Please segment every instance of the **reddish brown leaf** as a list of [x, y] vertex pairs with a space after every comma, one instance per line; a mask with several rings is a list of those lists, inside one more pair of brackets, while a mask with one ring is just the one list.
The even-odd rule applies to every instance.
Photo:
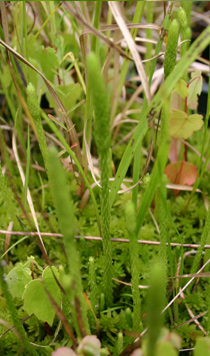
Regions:
[[[197, 167], [196, 167], [191, 163], [183, 161], [179, 162], [172, 163], [166, 166], [165, 171], [166, 172], [164, 172], [170, 181], [174, 184], [178, 184], [183, 185], [187, 184], [189, 186], [193, 184], [195, 182], [197, 173]], [[176, 197], [178, 195], [178, 191], [176, 189], [174, 192]]]

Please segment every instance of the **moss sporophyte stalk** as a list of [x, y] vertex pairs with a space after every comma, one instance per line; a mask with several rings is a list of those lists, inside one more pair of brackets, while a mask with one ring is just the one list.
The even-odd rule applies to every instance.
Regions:
[[107, 306], [111, 305], [113, 300], [112, 283], [112, 248], [110, 240], [110, 212], [109, 189], [109, 171], [108, 167], [110, 166], [109, 154], [109, 150], [111, 142], [110, 129], [110, 125], [109, 121], [110, 117], [110, 111], [108, 97], [98, 60], [95, 54], [90, 53], [87, 59], [88, 77], [88, 81], [90, 81], [91, 92], [95, 116], [94, 133], [95, 142], [98, 150], [101, 175], [101, 209], [102, 231], [102, 237], [104, 256], [104, 277], [105, 299]]
[[71, 198], [66, 192], [68, 191], [68, 187], [66, 177], [62, 167], [57, 156], [57, 152], [54, 147], [49, 150], [49, 173], [50, 181], [52, 192], [55, 202], [56, 209], [58, 217], [60, 228], [64, 238], [64, 244], [66, 252], [67, 260], [72, 281], [68, 288], [66, 292], [69, 297], [71, 301], [75, 306], [75, 298], [78, 298], [79, 302], [81, 305], [81, 314], [87, 334], [89, 330], [89, 325], [86, 312], [83, 291], [80, 269], [80, 260], [79, 253], [76, 246], [76, 241], [74, 238], [75, 231], [74, 226], [74, 217], [73, 206]]

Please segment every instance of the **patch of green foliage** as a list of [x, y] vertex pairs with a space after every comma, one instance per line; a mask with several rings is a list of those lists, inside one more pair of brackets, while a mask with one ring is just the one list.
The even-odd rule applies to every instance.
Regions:
[[[194, 355], [208, 356], [209, 338], [199, 338], [210, 331], [210, 314], [201, 314], [209, 309], [209, 275], [200, 275], [200, 280], [190, 284], [181, 296], [162, 314], [163, 309], [187, 283], [203, 264], [209, 260], [210, 254], [203, 244], [210, 244], [210, 234], [208, 204], [210, 185], [208, 160], [210, 152], [207, 122], [197, 112], [197, 101], [202, 89], [202, 73], [195, 70], [188, 78], [188, 68], [209, 44], [210, 26], [206, 28], [192, 45], [187, 42], [181, 43], [180, 60], [177, 55], [179, 35], [183, 41], [191, 38], [190, 21], [192, 5], [162, 7], [156, 3], [146, 6], [144, 2], [119, 2], [128, 20], [140, 24], [142, 15], [149, 21], [157, 21], [160, 6], [164, 13], [161, 33], [157, 31], [156, 45], [153, 59], [152, 28], [145, 30], [147, 40], [145, 58], [150, 60], [146, 65], [148, 91], [152, 88], [151, 84], [160, 51], [165, 51], [164, 69], [165, 80], [153, 95], [151, 102], [147, 102], [145, 93], [138, 91], [144, 76], [144, 68], [136, 79], [137, 58], [130, 60], [131, 39], [125, 38], [121, 47], [121, 37], [114, 24], [118, 2], [109, 7], [108, 2], [72, 2], [40, 1], [35, 14], [33, 2], [1, 2], [1, 59], [0, 99], [2, 103], [0, 110], [0, 226], [1, 230], [0, 249], [1, 256], [0, 323], [0, 354], [8, 356], [16, 355], [20, 351], [23, 355], [60, 356], [63, 347], [73, 355], [131, 355], [135, 348], [138, 356], [176, 356], [181, 348], [195, 348]], [[199, 244], [199, 249], [192, 246], [187, 250], [181, 244]], [[199, 324], [188, 320], [200, 313]], [[134, 40], [138, 30], [131, 26], [131, 34]], [[101, 23], [113, 26], [103, 30]], [[27, 182], [20, 176], [21, 166]], [[32, 198], [35, 215], [29, 198], [29, 190]], [[11, 228], [16, 234], [4, 233]], [[14, 136], [17, 143], [17, 154], [14, 146]], [[17, 165], [18, 155], [22, 166]], [[187, 163], [192, 164], [189, 172]], [[189, 185], [183, 187], [183, 181]], [[198, 10], [195, 3], [194, 12]]]

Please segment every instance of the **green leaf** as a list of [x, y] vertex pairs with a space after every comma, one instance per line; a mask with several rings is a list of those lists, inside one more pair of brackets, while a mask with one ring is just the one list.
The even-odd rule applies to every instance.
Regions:
[[193, 355], [196, 356], [210, 356], [210, 338], [208, 337], [203, 338], [199, 337], [198, 337], [196, 342], [196, 346]]
[[183, 98], [184, 98], [189, 95], [189, 90], [187, 86], [187, 83], [182, 79], [180, 79], [177, 84], [175, 88], [178, 94]]
[[79, 83], [72, 83], [68, 85], [60, 85], [58, 94], [64, 105], [67, 111], [68, 111], [75, 105], [77, 101], [80, 97], [82, 90], [82, 89]]
[[170, 116], [170, 124], [169, 122], [170, 128], [170, 135], [175, 138], [179, 138], [186, 139], [190, 137], [193, 133], [195, 131], [200, 130], [203, 125], [202, 115], [197, 114], [189, 115], [183, 111], [177, 110], [175, 109], [171, 111]]
[[[42, 275], [42, 280], [38, 279], [33, 280], [29, 282], [26, 286], [25, 291], [23, 295], [24, 304], [24, 308], [28, 314], [34, 313], [38, 319], [51, 325], [53, 324], [54, 317], [55, 315], [55, 311], [45, 291], [44, 286], [46, 287], [49, 293], [50, 293], [57, 304], [60, 305], [61, 299], [60, 290], [57, 284], [51, 271], [50, 267], [47, 267], [44, 271]], [[59, 278], [59, 274], [56, 268], [52, 267], [55, 274], [57, 278]]]
[[53, 82], [54, 74], [55, 76], [54, 72], [59, 66], [59, 64], [58, 57], [57, 57], [55, 49], [50, 47], [44, 48], [44, 46], [41, 46], [36, 55], [36, 57], [41, 66], [43, 72], [47, 79]]
[[[61, 85], [57, 87], [55, 87], [55, 89], [58, 94], [58, 95], [66, 109], [67, 112], [71, 110], [75, 105], [77, 101], [80, 97], [82, 92], [82, 89], [79, 83], [71, 83], [67, 85]], [[56, 107], [56, 103], [54, 101], [51, 97], [47, 95], [48, 99], [50, 103], [50, 107], [52, 108]]]
[[7, 281], [9, 288], [10, 291], [13, 297], [21, 298], [23, 294], [25, 287], [26, 284], [31, 281], [32, 277], [31, 276], [31, 272], [30, 268], [23, 266], [20, 262], [17, 266], [10, 271], [7, 277]]

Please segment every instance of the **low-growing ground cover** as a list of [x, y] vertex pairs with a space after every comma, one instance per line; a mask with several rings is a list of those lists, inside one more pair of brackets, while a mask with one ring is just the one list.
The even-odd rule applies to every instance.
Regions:
[[[0, 284], [0, 350], [2, 355], [48, 355], [52, 356], [99, 355], [136, 355], [159, 356], [184, 354], [209, 356], [209, 332], [210, 328], [209, 307], [210, 218], [209, 211], [210, 171], [209, 161], [209, 53], [210, 31], [208, 16], [208, 2], [131, 2], [6, 1], [0, 3], [1, 14], [0, 145], [1, 166], [0, 179], [0, 249], [1, 253]], [[201, 97], [208, 99], [201, 105]]]

